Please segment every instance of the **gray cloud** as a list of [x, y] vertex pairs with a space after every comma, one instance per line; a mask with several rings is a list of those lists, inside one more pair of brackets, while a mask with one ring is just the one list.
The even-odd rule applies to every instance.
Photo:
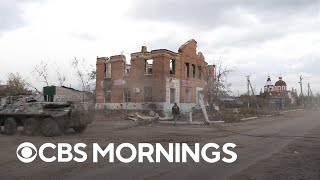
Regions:
[[129, 13], [133, 17], [147, 20], [158, 21], [168, 21], [172, 22], [209, 28], [213, 28], [220, 25], [240, 25], [246, 23], [246, 20], [243, 15], [250, 14], [262, 21], [268, 21], [286, 19], [289, 17], [295, 17], [302, 14], [307, 15], [317, 15], [317, 6], [318, 0], [261, 0], [257, 1], [247, 0], [204, 0], [200, 1], [188, 0], [181, 1], [175, 0], [151, 0], [147, 1], [139, 0]]
[[[320, 77], [320, 70], [319, 72], [320, 64], [320, 54], [315, 52], [303, 56], [292, 61], [290, 64], [298, 64], [300, 63], [301, 65], [295, 68], [295, 67], [289, 69], [288, 71], [292, 73], [296, 72], [303, 73], [307, 73], [318, 76]], [[290, 67], [288, 63], [287, 67]]]
[[[128, 13], [128, 17], [136, 21], [153, 22], [167, 22], [175, 25], [186, 32], [190, 32], [199, 36], [197, 40], [201, 49], [209, 62], [211, 57], [205, 55], [212, 54], [219, 55], [214, 53], [229, 50], [233, 48], [239, 48], [243, 51], [250, 51], [250, 47], [262, 47], [265, 42], [275, 42], [286, 37], [299, 33], [305, 34], [317, 32], [320, 28], [320, 0], [261, 0], [257, 1], [253, 0], [204, 0], [200, 1], [186, 0], [182, 1], [174, 0], [164, 0], [160, 1], [154, 0], [139, 0]], [[235, 63], [238, 68], [236, 72], [231, 75], [229, 80], [233, 85], [233, 91], [244, 90], [246, 86], [246, 82], [245, 75], [252, 74], [252, 81], [258, 93], [264, 85], [268, 74], [272, 75], [274, 83], [277, 80], [280, 73], [284, 75], [289, 87], [298, 87], [297, 80], [299, 73], [306, 74], [311, 74], [315, 78], [320, 77], [320, 73], [318, 70], [320, 59], [319, 52], [313, 52], [313, 53], [294, 58], [290, 62], [284, 61], [280, 58], [276, 59], [272, 59], [267, 55], [258, 59], [243, 57], [238, 57]], [[154, 42], [157, 45], [165, 48], [173, 46], [174, 50], [181, 39], [173, 35]], [[315, 88], [320, 88], [320, 84], [314, 84]], [[314, 41], [318, 41], [316, 36]]]
[[38, 3], [46, 0], [1, 0], [0, 3], [0, 37], [3, 32], [4, 32], [16, 29], [17, 28], [22, 27], [25, 23], [24, 18], [23, 20], [24, 6], [27, 3]]
[[233, 32], [238, 33], [236, 38], [232, 37], [232, 40], [227, 40], [230, 32], [226, 32], [219, 37], [216, 43], [220, 46], [246, 46], [269, 41], [270, 39], [279, 38], [291, 32], [309, 31], [319, 26], [315, 24], [319, 11], [319, 0], [261, 0], [257, 1], [251, 0], [204, 0], [200, 1], [188, 0], [181, 1], [175, 0], [148, 0], [150, 1], [139, 0], [128, 13], [128, 17], [140, 21], [147, 21], [170, 22], [180, 26], [184, 26], [186, 31], [197, 31], [198, 33], [207, 32], [218, 30], [223, 27], [229, 27]]
[[74, 33], [70, 33], [70, 35], [78, 39], [88, 41], [94, 41], [98, 40], [98, 37], [95, 35], [91, 33], [85, 32], [76, 32]]
[[[143, 45], [146, 45], [148, 48], [148, 50], [161, 49], [167, 49], [176, 52], [178, 52], [179, 47], [186, 42], [181, 42], [177, 39], [167, 36], [166, 37], [160, 38], [153, 41], [145, 41]], [[187, 41], [187, 40], [188, 39], [184, 40]]]

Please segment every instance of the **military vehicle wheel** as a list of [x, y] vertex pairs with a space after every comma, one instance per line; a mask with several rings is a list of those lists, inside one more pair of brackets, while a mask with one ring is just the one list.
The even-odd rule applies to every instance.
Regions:
[[37, 119], [31, 118], [27, 118], [24, 123], [24, 132], [26, 135], [30, 135], [29, 136], [38, 134], [40, 127], [40, 123]]
[[76, 133], [80, 133], [84, 132], [87, 127], [88, 126], [82, 126], [78, 127], [75, 127], [73, 128]]
[[7, 118], [5, 121], [4, 127], [5, 131], [5, 134], [12, 135], [16, 133], [17, 131], [17, 124], [14, 118]]
[[52, 118], [45, 118], [41, 123], [41, 131], [44, 136], [49, 137], [58, 136], [62, 134], [61, 130], [57, 122]]

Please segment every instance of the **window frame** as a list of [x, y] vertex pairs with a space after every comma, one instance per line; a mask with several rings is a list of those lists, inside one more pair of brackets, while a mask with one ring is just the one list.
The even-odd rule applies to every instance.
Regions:
[[123, 92], [123, 96], [124, 102], [131, 102], [131, 92], [129, 88], [124, 88]]

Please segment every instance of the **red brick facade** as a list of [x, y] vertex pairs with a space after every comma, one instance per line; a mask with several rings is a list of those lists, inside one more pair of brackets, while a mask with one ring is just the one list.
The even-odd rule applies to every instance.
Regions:
[[[138, 103], [151, 102], [155, 103], [162, 102], [171, 103], [175, 102], [180, 103], [197, 103], [197, 94], [205, 87], [206, 83], [207, 75], [214, 76], [214, 65], [208, 66], [202, 53], [197, 51], [197, 42], [192, 39], [187, 42], [180, 47], [177, 53], [169, 50], [163, 49], [148, 51], [144, 45], [140, 52], [132, 53], [131, 58], [130, 65], [126, 64], [125, 56], [121, 55], [111, 56], [110, 58], [102, 57], [97, 57], [96, 96], [96, 103]], [[147, 65], [152, 63], [152, 65]]]

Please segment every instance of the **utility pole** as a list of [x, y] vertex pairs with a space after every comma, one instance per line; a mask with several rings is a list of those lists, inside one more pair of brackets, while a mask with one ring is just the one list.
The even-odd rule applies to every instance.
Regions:
[[247, 88], [248, 102], [248, 109], [250, 106], [250, 75], [246, 76], [247, 78]]
[[259, 109], [259, 105], [257, 103], [254, 91], [250, 81], [250, 75], [246, 76], [247, 78], [247, 87], [248, 101], [248, 108], [250, 108], [250, 90], [251, 90], [253, 97], [254, 103], [256, 103], [257, 109]]
[[313, 93], [309, 82], [308, 84], [308, 101], [312, 103], [315, 99], [314, 98]]
[[308, 83], [308, 102], [310, 102], [310, 94], [311, 96], [310, 91], [310, 83]]
[[253, 89], [250, 79], [249, 80], [249, 86], [251, 89], [254, 101], [256, 103], [257, 109], [259, 109], [259, 105], [258, 105], [257, 101], [254, 90]]
[[303, 79], [301, 75], [300, 77], [300, 82], [299, 80], [300, 86], [300, 91], [301, 89], [300, 93], [301, 99], [301, 104], [304, 109], [304, 99], [303, 94], [302, 81]]

